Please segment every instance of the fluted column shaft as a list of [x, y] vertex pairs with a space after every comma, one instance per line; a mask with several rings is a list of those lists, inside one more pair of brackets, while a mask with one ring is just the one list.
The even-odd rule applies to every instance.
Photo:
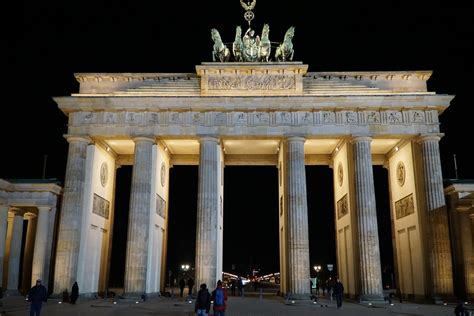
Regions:
[[22, 281], [21, 290], [29, 290], [31, 287], [31, 278], [30, 280], [33, 265], [32, 263], [35, 244], [35, 236], [37, 224], [37, 216], [33, 214], [27, 213], [24, 218], [28, 220], [26, 237], [23, 257], [22, 272]]
[[374, 184], [371, 151], [371, 143], [372, 139], [369, 137], [354, 137], [352, 141], [353, 145], [355, 172], [355, 191], [356, 213], [358, 225], [360, 260], [361, 300], [366, 300], [379, 299], [383, 298], [379, 242]]
[[6, 239], [8, 220], [8, 214], [9, 206], [7, 205], [0, 205], [0, 287], [2, 287], [3, 273], [3, 265], [5, 256], [6, 246]]
[[422, 158], [424, 173], [424, 180], [426, 207], [426, 215], [428, 216], [429, 228], [431, 231], [429, 253], [429, 259], [431, 270], [432, 294], [435, 296], [452, 296], [453, 290], [452, 257], [448, 223], [448, 217], [444, 194], [439, 147], [439, 143], [440, 137], [435, 135], [422, 136], [419, 140], [422, 151]]
[[467, 238], [471, 238], [471, 254], [467, 261], [465, 265], [465, 271], [466, 289], [466, 293], [468, 297], [474, 297], [474, 239], [473, 241], [474, 235], [474, 215], [472, 212], [469, 217], [470, 217], [470, 234]]
[[310, 276], [308, 223], [307, 196], [305, 169], [304, 143], [306, 139], [299, 137], [292, 137], [287, 139], [287, 151], [286, 155], [287, 171], [287, 184], [288, 228], [288, 253], [289, 283], [289, 291], [294, 297], [303, 296], [310, 292], [310, 284], [309, 280]]
[[39, 279], [43, 280], [43, 282], [47, 284], [46, 275], [46, 269], [49, 268], [48, 262], [46, 261], [47, 255], [46, 256], [47, 250], [48, 233], [49, 223], [49, 214], [51, 207], [38, 207], [38, 216], [36, 228], [36, 232], [34, 248], [33, 259], [32, 275], [31, 280], [31, 285], [34, 285], [36, 280]]
[[196, 268], [196, 285], [206, 283], [210, 289], [216, 285], [217, 257], [217, 250], [216, 245], [218, 241], [218, 229], [219, 187], [218, 170], [220, 166], [219, 155], [219, 141], [215, 138], [202, 138], [200, 141], [200, 157], [198, 187], [197, 220], [196, 243], [196, 258], [195, 262]]
[[469, 210], [463, 210], [458, 213], [459, 219], [459, 228], [462, 247], [463, 264], [464, 268], [464, 277], [467, 297], [473, 297], [474, 293], [474, 265], [473, 267], [474, 260], [473, 233], [471, 225], [471, 218], [469, 217], [474, 217], [474, 214], [469, 215]]
[[70, 290], [77, 277], [80, 236], [84, 206], [84, 192], [86, 172], [86, 165], [87, 147], [89, 143], [89, 139], [81, 137], [68, 137], [69, 145], [68, 158], [66, 170], [64, 190], [59, 227], [56, 255], [54, 285], [54, 293], [59, 294], [66, 290]]
[[126, 257], [125, 276], [124, 293], [129, 296], [135, 296], [143, 294], [146, 290], [147, 260], [148, 253], [149, 231], [150, 215], [152, 196], [152, 180], [153, 146], [155, 142], [154, 138], [142, 137], [138, 137], [134, 139], [135, 145], [135, 157], [133, 169], [131, 189], [128, 233]]
[[19, 273], [20, 263], [21, 249], [23, 226], [23, 212], [16, 212], [14, 216], [12, 224], [13, 228], [11, 242], [9, 260], [7, 290], [15, 293], [18, 291], [19, 281]]

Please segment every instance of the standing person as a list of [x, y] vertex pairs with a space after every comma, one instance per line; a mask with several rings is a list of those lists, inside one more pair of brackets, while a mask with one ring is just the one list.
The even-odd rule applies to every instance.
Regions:
[[200, 289], [197, 295], [197, 297], [195, 305], [195, 311], [198, 315], [203, 316], [207, 316], [209, 312], [211, 305], [211, 296], [209, 292], [205, 283], [204, 283], [200, 285]]
[[222, 288], [222, 281], [218, 280], [216, 289], [212, 292], [212, 296], [211, 299], [214, 303], [213, 309], [214, 311], [214, 315], [217, 316], [225, 316], [226, 303], [227, 299], [227, 294], [226, 290]]
[[342, 307], [342, 300], [343, 296], [344, 288], [341, 282], [340, 283], [340, 279], [337, 279], [336, 283], [334, 285], [333, 289], [333, 293], [336, 299], [337, 303], [337, 307], [338, 309]]
[[319, 293], [320, 287], [320, 282], [318, 278], [316, 285], [316, 295], [319, 296], [320, 292]]
[[78, 298], [79, 294], [79, 288], [77, 282], [75, 282], [72, 287], [70, 299], [70, 303], [73, 304], [75, 304]]
[[188, 280], [187, 284], [188, 286], [188, 295], [190, 296], [192, 295], [192, 291], [194, 284], [194, 280], [191, 276]]
[[454, 313], [457, 316], [463, 316], [468, 315], [464, 306], [464, 303], [461, 301], [456, 305]]
[[243, 290], [244, 292], [243, 287], [243, 282], [240, 276], [239, 275], [237, 282], [238, 289], [239, 293], [240, 294], [238, 295], [243, 297], [244, 295]]
[[186, 283], [184, 279], [185, 278], [181, 278], [179, 283], [180, 289], [180, 297], [183, 297], [183, 294]]
[[235, 296], [236, 281], [233, 279], [231, 281], [231, 295], [234, 296]]
[[30, 303], [31, 301], [30, 316], [40, 316], [41, 309], [42, 307], [42, 303], [47, 301], [47, 291], [45, 287], [41, 284], [43, 282], [39, 279], [37, 280], [36, 281], [36, 285], [32, 287], [29, 291], [27, 296], [29, 297], [27, 299]]

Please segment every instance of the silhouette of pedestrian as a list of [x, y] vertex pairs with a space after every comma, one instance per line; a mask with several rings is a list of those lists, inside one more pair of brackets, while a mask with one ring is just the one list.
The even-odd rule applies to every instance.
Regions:
[[454, 313], [457, 316], [466, 316], [468, 315], [466, 310], [462, 301], [461, 301], [456, 305]]
[[74, 282], [71, 292], [70, 301], [71, 304], [75, 304], [78, 298], [79, 294], [79, 288], [77, 282]]
[[239, 275], [237, 282], [238, 289], [239, 293], [239, 296], [244, 296], [243, 282], [240, 276]]
[[188, 280], [187, 284], [188, 286], [188, 295], [190, 296], [192, 295], [192, 291], [194, 284], [194, 280], [191, 276]]
[[182, 277], [179, 282], [180, 290], [180, 297], [183, 297], [183, 294], [186, 283], [184, 279]]
[[207, 316], [209, 312], [211, 305], [211, 296], [207, 288], [207, 286], [205, 283], [200, 285], [200, 289], [197, 295], [197, 297], [195, 305], [195, 311], [198, 315], [203, 316]]
[[337, 279], [336, 283], [334, 284], [333, 291], [333, 295], [335, 296], [337, 303], [337, 307], [338, 309], [342, 307], [342, 300], [343, 296], [344, 288], [341, 282], [340, 283], [340, 279]]
[[37, 280], [36, 281], [36, 285], [31, 288], [28, 293], [27, 298], [27, 299], [30, 303], [31, 301], [30, 316], [40, 316], [41, 309], [42, 307], [42, 303], [47, 301], [47, 291], [45, 287], [41, 284], [43, 282], [39, 279]]
[[236, 281], [233, 279], [231, 281], [231, 295], [234, 296], [235, 296]]

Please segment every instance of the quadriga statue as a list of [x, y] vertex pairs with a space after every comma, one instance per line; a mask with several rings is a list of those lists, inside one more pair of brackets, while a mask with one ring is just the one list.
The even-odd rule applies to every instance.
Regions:
[[278, 46], [275, 53], [275, 57], [276, 61], [284, 62], [287, 61], [292, 61], [293, 59], [294, 52], [293, 47], [292, 40], [294, 36], [294, 27], [290, 27], [287, 31], [284, 37], [284, 41]]
[[212, 39], [214, 42], [212, 55], [214, 63], [216, 61], [225, 62], [229, 61], [230, 55], [230, 51], [222, 41], [222, 40], [219, 33], [215, 28], [211, 29], [211, 35]]

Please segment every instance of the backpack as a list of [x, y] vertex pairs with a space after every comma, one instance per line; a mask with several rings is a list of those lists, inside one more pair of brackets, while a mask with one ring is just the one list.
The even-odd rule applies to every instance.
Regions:
[[222, 289], [221, 288], [217, 288], [219, 289], [216, 289], [214, 305], [224, 305], [224, 294]]

